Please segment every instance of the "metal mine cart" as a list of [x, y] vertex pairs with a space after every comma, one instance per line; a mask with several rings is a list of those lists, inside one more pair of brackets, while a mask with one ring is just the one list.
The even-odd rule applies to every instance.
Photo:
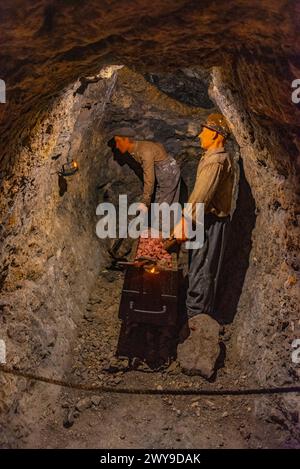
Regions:
[[131, 254], [130, 261], [125, 263], [126, 270], [119, 310], [119, 317], [122, 323], [117, 350], [117, 356], [123, 357], [142, 362], [153, 368], [168, 364], [176, 355], [177, 335], [179, 325], [182, 321], [181, 297], [182, 285], [182, 273], [177, 264], [177, 255], [173, 252], [171, 267], [167, 267], [164, 263], [148, 257], [136, 258], [138, 248], [139, 238], [134, 244]]

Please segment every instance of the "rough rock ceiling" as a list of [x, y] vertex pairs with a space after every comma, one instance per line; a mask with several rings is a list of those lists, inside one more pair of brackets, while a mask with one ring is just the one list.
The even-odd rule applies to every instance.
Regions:
[[118, 63], [126, 63], [139, 68], [160, 68], [197, 65], [205, 66], [216, 65], [223, 61], [226, 56], [232, 57], [244, 49], [258, 53], [268, 60], [274, 57], [287, 57], [294, 61], [300, 49], [300, 44], [297, 40], [300, 9], [298, 2], [283, 0], [223, 1], [159, 0], [149, 0], [75, 1], [62, 0], [25, 2], [18, 0], [1, 3], [0, 10], [1, 32], [3, 46], [0, 59], [0, 67], [3, 78], [7, 80], [10, 87], [25, 88], [34, 82], [38, 92], [52, 89], [58, 83], [62, 84], [93, 68], [98, 69], [101, 63], [114, 61]]
[[0, 55], [1, 78], [6, 81], [8, 106], [0, 105], [0, 120], [2, 124], [2, 142], [7, 146], [7, 138], [11, 139], [22, 125], [22, 120], [34, 121], [38, 113], [46, 107], [50, 98], [80, 76], [98, 71], [103, 64], [121, 63], [149, 73], [188, 67], [232, 66], [243, 89], [245, 104], [250, 110], [277, 122], [294, 126], [300, 122], [300, 111], [291, 101], [291, 81], [300, 74], [300, 43], [297, 39], [300, 16], [299, 2], [287, 0], [239, 0], [233, 1], [161, 0], [121, 0], [103, 1], [38, 0], [27, 2], [19, 0], [11, 0], [0, 5], [0, 21], [2, 44]]

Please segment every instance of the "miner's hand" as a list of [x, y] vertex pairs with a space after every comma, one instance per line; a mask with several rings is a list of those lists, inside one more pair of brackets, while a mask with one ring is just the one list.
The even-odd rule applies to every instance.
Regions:
[[164, 247], [166, 251], [171, 252], [179, 245], [183, 242], [184, 242], [188, 239], [186, 235], [186, 221], [184, 217], [180, 220], [180, 221], [174, 228], [173, 232], [171, 234], [170, 238], [167, 239], [164, 243]]
[[180, 221], [175, 226], [173, 232], [173, 237], [176, 238], [177, 242], [180, 243], [181, 243], [187, 240], [188, 238], [186, 234], [188, 233], [188, 229], [186, 220], [183, 216]]
[[164, 241], [163, 245], [165, 250], [170, 253], [173, 252], [178, 245], [177, 239], [173, 237], [171, 237]]

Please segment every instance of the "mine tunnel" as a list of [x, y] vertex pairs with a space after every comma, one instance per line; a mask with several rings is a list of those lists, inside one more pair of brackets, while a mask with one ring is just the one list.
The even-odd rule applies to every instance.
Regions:
[[[7, 362], [11, 369], [80, 385], [161, 389], [199, 387], [212, 389], [293, 385], [299, 378], [299, 370], [291, 360], [291, 343], [299, 333], [298, 236], [297, 174], [299, 159], [299, 109], [289, 101], [290, 84], [300, 64], [289, 52], [294, 25], [283, 32], [287, 50], [278, 49], [272, 33], [263, 35], [235, 29], [230, 23], [220, 51], [217, 36], [207, 36], [207, 47], [187, 36], [185, 48], [177, 48], [176, 38], [183, 41], [174, 22], [174, 37], [170, 37], [165, 21], [169, 6], [158, 8], [157, 18], [148, 12], [139, 26], [145, 28], [145, 39], [135, 46], [137, 26], [130, 28], [125, 41], [120, 32], [111, 37], [106, 28], [93, 44], [78, 45], [70, 35], [57, 55], [53, 43], [44, 52], [49, 61], [42, 70], [43, 59], [38, 53], [30, 71], [26, 62], [31, 47], [43, 51], [49, 30], [60, 37], [59, 20], [51, 9], [35, 10], [36, 32], [18, 59], [1, 60], [7, 81], [7, 107], [2, 107], [1, 178], [1, 206], [0, 339], [5, 341]], [[200, 377], [182, 375], [174, 359], [165, 370], [129, 370], [114, 361], [121, 328], [119, 309], [126, 269], [116, 269], [108, 252], [110, 241], [96, 237], [97, 206], [104, 201], [118, 206], [119, 194], [128, 194], [129, 203], [138, 199], [143, 188], [139, 170], [128, 160], [118, 161], [108, 143], [116, 127], [134, 127], [137, 140], [159, 141], [176, 160], [182, 175], [181, 197], [184, 201], [193, 188], [202, 151], [197, 140], [200, 124], [213, 112], [222, 113], [230, 124], [231, 136], [226, 145], [236, 169], [230, 234], [220, 275], [215, 318], [220, 326], [223, 355], [213, 378], [207, 382]], [[71, 432], [82, 419], [83, 443], [72, 434], [78, 445], [97, 445], [96, 438], [89, 435], [83, 411], [99, 406], [106, 424], [115, 429], [118, 446], [130, 428], [130, 417], [135, 411], [134, 397], [124, 397], [123, 404], [111, 397], [93, 395], [91, 399], [78, 389], [68, 392], [65, 388], [0, 371], [1, 446], [6, 447], [41, 447], [47, 441], [54, 447], [71, 442], [64, 432]], [[240, 447], [267, 445], [281, 447], [299, 444], [299, 399], [292, 394], [278, 397], [266, 396], [235, 404], [235, 431], [222, 439], [221, 446], [230, 447], [232, 438]], [[260, 3], [268, 22], [280, 30], [281, 24], [266, 0]], [[208, 401], [204, 421], [209, 421], [214, 411], [227, 418], [222, 404]], [[195, 5], [190, 10], [182, 5], [179, 13], [197, 29]], [[192, 446], [209, 441], [189, 439], [184, 426], [176, 441]], [[70, 14], [68, 34], [80, 24], [72, 5], [64, 7]], [[251, 417], [251, 429], [247, 431], [237, 423], [244, 412]], [[165, 401], [148, 409], [151, 420], [169, 404]], [[162, 440], [149, 441], [148, 432], [141, 427], [141, 438], [145, 445], [162, 444]], [[248, 40], [248, 46], [241, 50], [235, 49], [233, 44], [236, 37]], [[147, 41], [147, 32], [152, 24], [157, 34], [156, 44]], [[177, 417], [186, 411], [187, 404], [172, 405]], [[76, 172], [65, 175], [64, 169], [69, 162], [76, 162]], [[105, 445], [105, 426], [94, 423]], [[82, 13], [97, 30], [85, 5]], [[188, 267], [184, 251], [180, 258], [184, 270]], [[124, 429], [116, 423], [119, 419], [128, 421]], [[110, 47], [111, 61], [102, 51]], [[139, 397], [141, 407], [151, 406]], [[186, 426], [191, 425], [191, 416], [186, 415]], [[117, 18], [115, 29], [123, 29]]]

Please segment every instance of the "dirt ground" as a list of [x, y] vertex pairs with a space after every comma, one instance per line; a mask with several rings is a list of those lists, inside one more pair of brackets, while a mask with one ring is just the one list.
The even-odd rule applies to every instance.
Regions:
[[[31, 431], [20, 439], [20, 446], [27, 448], [171, 448], [250, 448], [289, 447], [289, 440], [279, 425], [268, 425], [256, 419], [255, 409], [258, 396], [191, 396], [112, 394], [99, 394], [58, 387], [38, 382], [43, 411], [31, 425]], [[118, 315], [119, 300], [123, 281], [123, 272], [104, 270], [97, 280], [82, 320], [78, 326], [80, 331], [78, 342], [74, 350], [72, 367], [65, 376], [66, 380], [82, 384], [149, 389], [182, 388], [221, 389], [255, 386], [250, 376], [243, 374], [239, 364], [226, 360], [225, 366], [218, 370], [217, 376], [214, 382], [208, 382], [199, 377], [188, 377], [181, 373], [178, 363], [174, 362], [168, 369], [160, 372], [138, 371], [107, 371], [115, 352], [120, 326]], [[42, 398], [46, 386], [49, 393], [49, 385], [57, 394], [56, 405], [48, 404]], [[230, 325], [222, 337], [228, 348], [230, 344]], [[271, 396], [267, 399], [276, 399]]]

